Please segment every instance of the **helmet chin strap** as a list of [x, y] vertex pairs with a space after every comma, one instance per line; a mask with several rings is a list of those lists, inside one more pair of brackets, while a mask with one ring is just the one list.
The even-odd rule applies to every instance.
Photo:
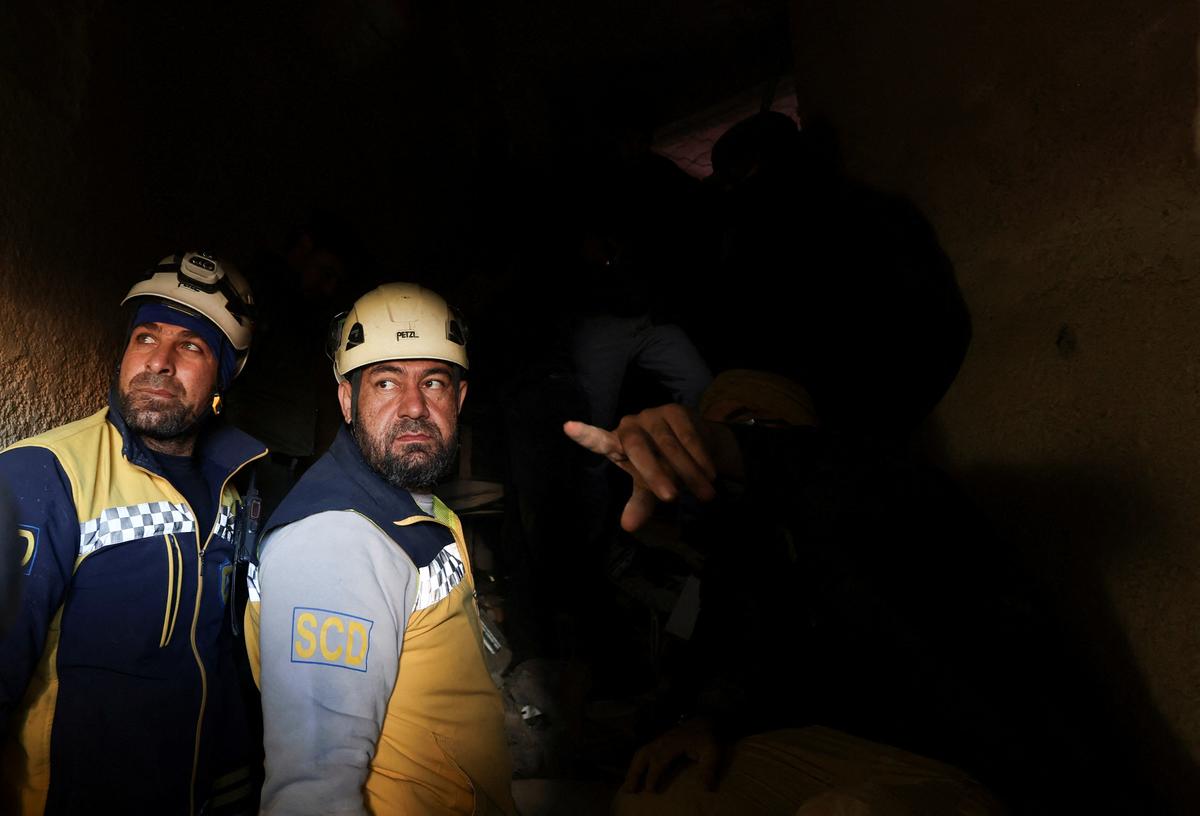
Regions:
[[359, 394], [363, 373], [363, 369], [359, 368], [351, 372], [349, 380], [351, 387], [351, 419], [347, 421], [347, 425], [352, 425], [354, 417], [358, 414]]

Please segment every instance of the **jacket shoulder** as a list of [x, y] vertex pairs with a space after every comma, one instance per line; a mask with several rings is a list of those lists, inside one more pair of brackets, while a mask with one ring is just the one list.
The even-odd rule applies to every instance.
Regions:
[[99, 517], [105, 508], [131, 505], [163, 499], [164, 489], [169, 492], [168, 498], [178, 502], [177, 496], [158, 481], [128, 465], [123, 454], [124, 440], [119, 429], [108, 420], [106, 408], [82, 420], [68, 424], [18, 442], [0, 454], [0, 469], [12, 483], [38, 479], [53, 470], [61, 471], [64, 486], [72, 496], [80, 522]]
[[65, 475], [73, 493], [77, 493], [82, 474], [96, 469], [96, 463], [105, 457], [104, 448], [114, 444], [120, 448], [119, 434], [106, 421], [107, 407], [92, 415], [17, 442], [0, 452], [0, 471], [9, 472], [10, 480], [17, 478], [36, 478], [36, 472], [54, 469]]
[[110, 426], [106, 420], [108, 408], [103, 408], [90, 416], [49, 430], [42, 433], [16, 442], [4, 449], [5, 452], [21, 448], [38, 447], [44, 448], [56, 453], [68, 453], [81, 447], [88, 447], [95, 441], [98, 435], [103, 436]]

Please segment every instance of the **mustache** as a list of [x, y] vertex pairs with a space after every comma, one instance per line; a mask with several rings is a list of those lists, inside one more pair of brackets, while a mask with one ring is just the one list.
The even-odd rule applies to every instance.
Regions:
[[136, 375], [129, 381], [128, 389], [141, 388], [169, 391], [172, 395], [182, 398], [185, 394], [185, 390], [173, 376], [147, 371]]
[[402, 418], [393, 423], [389, 430], [392, 439], [405, 434], [419, 433], [427, 435], [438, 440], [442, 439], [441, 433], [437, 426], [430, 420], [415, 418]]

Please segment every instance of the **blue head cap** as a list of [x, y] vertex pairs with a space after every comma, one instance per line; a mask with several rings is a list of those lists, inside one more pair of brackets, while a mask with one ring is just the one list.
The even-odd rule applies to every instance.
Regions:
[[235, 351], [221, 330], [209, 320], [176, 304], [163, 301], [146, 301], [139, 306], [131, 324], [131, 328], [148, 323], [158, 323], [174, 325], [196, 333], [208, 346], [218, 359], [217, 392], [224, 392], [236, 375], [238, 368], [238, 361]]

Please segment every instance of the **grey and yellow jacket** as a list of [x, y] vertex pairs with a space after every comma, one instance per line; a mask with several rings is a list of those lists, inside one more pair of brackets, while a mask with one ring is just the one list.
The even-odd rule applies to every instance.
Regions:
[[431, 515], [422, 512], [409, 493], [387, 484], [370, 469], [344, 427], [330, 449], [304, 476], [267, 522], [247, 608], [247, 647], [262, 691], [266, 774], [261, 803], [263, 814], [512, 814], [511, 775], [500, 696], [486, 667], [470, 564], [458, 519], [435, 498]]
[[[23, 577], [21, 605], [16, 619], [0, 640], [0, 721], [6, 729], [0, 813], [57, 814], [117, 810], [128, 813], [189, 814], [216, 810], [217, 797], [235, 798], [248, 781], [243, 769], [219, 780], [226, 769], [237, 767], [245, 746], [226, 605], [234, 574], [232, 534], [236, 493], [229, 480], [266, 450], [237, 429], [216, 425], [196, 443], [201, 472], [212, 489], [216, 518], [196, 523], [193, 510], [114, 409], [106, 410], [17, 443], [0, 453], [0, 477], [14, 494]], [[200, 541], [196, 528], [212, 530]]]

